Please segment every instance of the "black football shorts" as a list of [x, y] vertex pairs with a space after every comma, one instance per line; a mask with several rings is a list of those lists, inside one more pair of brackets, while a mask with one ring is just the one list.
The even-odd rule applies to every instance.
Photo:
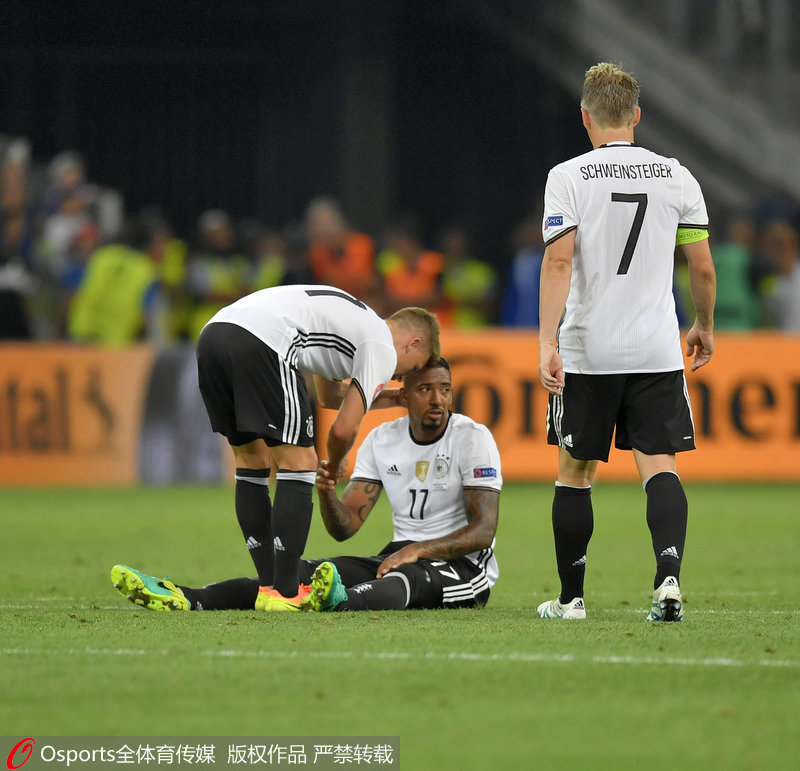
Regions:
[[625, 450], [636, 449], [647, 455], [670, 454], [694, 449], [694, 425], [684, 372], [679, 370], [670, 372], [597, 375], [565, 374], [565, 386], [561, 395], [550, 394], [547, 415], [548, 443], [565, 448], [574, 459], [607, 461], [612, 439], [616, 429], [615, 447]]
[[225, 435], [232, 446], [241, 446], [262, 437], [270, 447], [285, 444], [307, 447], [314, 445], [314, 421], [311, 401], [302, 374], [252, 333], [237, 325], [225, 322], [214, 322], [203, 329], [197, 343], [198, 374], [200, 391], [214, 431]]
[[[489, 598], [490, 590], [485, 571], [464, 556], [447, 562], [424, 560], [399, 566], [391, 572], [401, 574], [409, 590], [409, 609], [420, 609], [478, 607], [485, 605]], [[335, 564], [345, 586], [351, 588], [365, 582], [375, 580], [377, 569], [386, 557], [411, 542], [392, 542], [376, 557], [357, 557], [345, 556], [328, 559]], [[313, 571], [323, 560], [304, 561], [301, 564], [300, 582], [308, 582]]]

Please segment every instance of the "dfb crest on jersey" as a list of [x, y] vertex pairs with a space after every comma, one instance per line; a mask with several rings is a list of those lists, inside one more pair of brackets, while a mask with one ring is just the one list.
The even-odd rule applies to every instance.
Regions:
[[434, 465], [434, 479], [441, 479], [445, 477], [449, 470], [449, 456], [437, 456]]
[[306, 423], [306, 433], [309, 438], [313, 438], [314, 434], [314, 425], [313, 416], [308, 416]]
[[424, 482], [427, 476], [430, 465], [430, 461], [417, 461], [416, 466], [416, 477], [420, 482]]

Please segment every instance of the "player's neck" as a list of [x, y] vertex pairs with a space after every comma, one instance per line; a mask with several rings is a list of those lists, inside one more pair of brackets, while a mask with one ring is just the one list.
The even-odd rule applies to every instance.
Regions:
[[619, 142], [634, 143], [634, 133], [632, 127], [623, 127], [621, 128], [599, 129], [593, 132], [590, 137], [592, 144], [595, 149], [603, 145]]

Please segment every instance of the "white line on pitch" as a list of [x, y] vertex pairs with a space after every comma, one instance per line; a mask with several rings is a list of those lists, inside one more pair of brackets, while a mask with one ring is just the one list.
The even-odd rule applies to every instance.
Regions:
[[[737, 668], [754, 667], [785, 668], [800, 668], [800, 661], [775, 659], [742, 660], [730, 658], [699, 658], [616, 656], [583, 656], [571, 654], [557, 654], [517, 652], [488, 654], [463, 651], [443, 652], [429, 652], [425, 654], [414, 654], [403, 651], [367, 652], [345, 651], [313, 651], [309, 652], [223, 649], [199, 651], [194, 655], [211, 658], [256, 658], [305, 661], [309, 659], [355, 659], [471, 661], [509, 663], [587, 663], [617, 665]], [[6, 648], [0, 650], [0, 656], [42, 656], [50, 658], [57, 656], [107, 656], [140, 657], [171, 656], [175, 653], [169, 650], [133, 649], [104, 649], [88, 648], [50, 649]], [[186, 659], [190, 654], [182, 650], [181, 656]]]

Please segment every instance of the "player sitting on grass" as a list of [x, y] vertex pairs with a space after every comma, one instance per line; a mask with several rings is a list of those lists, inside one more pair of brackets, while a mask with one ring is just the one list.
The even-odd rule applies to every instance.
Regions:
[[[408, 415], [376, 427], [367, 436], [357, 454], [354, 472], [340, 499], [336, 493], [334, 480], [321, 463], [316, 482], [325, 528], [338, 541], [345, 541], [360, 529], [385, 487], [391, 505], [394, 529], [393, 540], [376, 556], [301, 561], [301, 582], [311, 583], [312, 591], [301, 607], [305, 610], [376, 610], [484, 606], [499, 572], [493, 550], [499, 510], [499, 494], [502, 484], [500, 457], [490, 430], [463, 415], [451, 413], [452, 395], [449, 363], [441, 358], [435, 364], [405, 376], [399, 398], [408, 409]], [[154, 610], [252, 610], [259, 587], [258, 579], [237, 578], [197, 588], [182, 587], [119, 564], [111, 570], [112, 583], [130, 601]]]

